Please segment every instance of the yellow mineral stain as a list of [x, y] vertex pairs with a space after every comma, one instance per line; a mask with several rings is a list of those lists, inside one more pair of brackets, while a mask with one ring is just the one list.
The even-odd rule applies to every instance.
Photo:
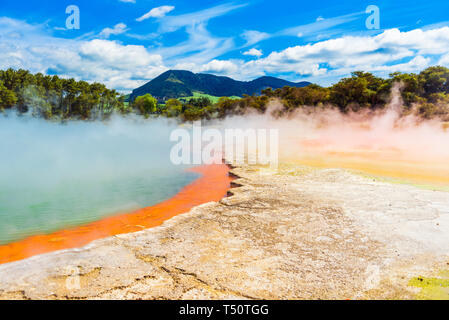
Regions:
[[[449, 278], [435, 278], [418, 277], [412, 278], [409, 282], [409, 286], [421, 288], [421, 291], [417, 294], [417, 298], [423, 300], [449, 300]], [[448, 272], [444, 272], [440, 275], [448, 275]]]

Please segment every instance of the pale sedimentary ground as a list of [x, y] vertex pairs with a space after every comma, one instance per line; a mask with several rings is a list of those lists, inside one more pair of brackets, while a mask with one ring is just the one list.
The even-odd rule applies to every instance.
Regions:
[[0, 298], [35, 299], [225, 299], [231, 298], [260, 299], [347, 299], [386, 298], [403, 299], [419, 297], [420, 288], [409, 285], [412, 278], [419, 277], [437, 277], [440, 271], [449, 269], [449, 193], [422, 189], [407, 185], [391, 184], [336, 169], [314, 170], [292, 165], [284, 165], [276, 172], [248, 166], [234, 168], [232, 172], [240, 177], [234, 182], [242, 186], [231, 190], [233, 195], [217, 203], [208, 203], [165, 222], [162, 226], [131, 234], [122, 235], [96, 241], [81, 249], [58, 252], [0, 266]]

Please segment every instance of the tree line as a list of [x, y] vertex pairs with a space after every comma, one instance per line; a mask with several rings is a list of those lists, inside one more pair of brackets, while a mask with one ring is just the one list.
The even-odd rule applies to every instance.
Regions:
[[202, 119], [220, 119], [230, 115], [239, 115], [252, 111], [264, 113], [271, 101], [279, 101], [282, 108], [276, 112], [278, 116], [285, 116], [299, 108], [312, 107], [337, 107], [343, 113], [384, 108], [390, 100], [392, 88], [396, 83], [399, 87], [403, 102], [402, 110], [404, 114], [414, 113], [424, 118], [438, 117], [449, 122], [449, 68], [434, 66], [426, 69], [419, 73], [393, 73], [386, 79], [377, 77], [370, 73], [358, 71], [329, 87], [324, 87], [314, 84], [300, 88], [286, 86], [275, 90], [268, 88], [262, 91], [260, 95], [244, 95], [240, 100], [223, 97], [214, 103], [206, 97], [192, 98], [187, 100], [171, 99], [162, 104], [149, 94], [138, 97], [133, 101], [125, 102], [125, 97], [114, 90], [107, 89], [103, 84], [78, 81], [40, 74], [32, 74], [25, 70], [12, 70], [0, 71], [0, 111], [13, 108], [20, 112], [27, 112], [31, 111], [33, 115], [47, 118], [76, 119], [84, 119], [105, 118], [114, 113], [135, 113], [145, 117], [156, 116], [172, 117], [187, 121]]
[[44, 75], [41, 73], [33, 74], [26, 70], [21, 69], [17, 70], [11, 69], [6, 70], [0, 70], [0, 111], [15, 108], [18, 112], [23, 113], [31, 112], [34, 116], [43, 117], [47, 119], [59, 118], [62, 119], [89, 119], [101, 117], [102, 118], [106, 117], [114, 112], [119, 112], [124, 113], [128, 112], [126, 104], [124, 102], [125, 97], [114, 90], [110, 90], [100, 83], [94, 83], [90, 84], [85, 81], [77, 81], [73, 79], [66, 79], [56, 76]]
[[262, 90], [261, 95], [245, 95], [240, 99], [220, 98], [217, 103], [212, 103], [207, 97], [180, 101], [176, 99], [169, 99], [165, 105], [159, 108], [158, 113], [170, 117], [179, 117], [185, 121], [191, 121], [201, 119], [223, 118], [230, 115], [241, 115], [251, 111], [265, 114], [270, 101], [278, 101], [282, 107], [276, 111], [278, 116], [285, 116], [300, 108], [319, 107], [323, 108], [336, 107], [343, 113], [382, 109], [389, 103], [393, 86], [397, 85], [403, 101], [401, 113], [405, 115], [413, 113], [420, 117], [429, 119], [437, 117], [449, 122], [449, 69], [441, 66], [434, 66], [426, 69], [419, 73], [393, 73], [386, 79], [375, 76], [371, 73], [358, 71], [352, 73], [350, 77], [344, 78], [330, 87], [324, 87], [314, 84], [300, 88], [287, 86], [276, 90], [269, 88]]

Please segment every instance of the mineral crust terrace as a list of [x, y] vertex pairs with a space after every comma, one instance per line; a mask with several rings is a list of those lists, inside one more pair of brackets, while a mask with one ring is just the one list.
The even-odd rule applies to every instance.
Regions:
[[[169, 220], [159, 227], [98, 240], [82, 248], [55, 252], [0, 266], [0, 299], [6, 299], [404, 299], [420, 297], [421, 287], [412, 284], [415, 277], [430, 277], [438, 279], [441, 270], [449, 270], [449, 193], [422, 189], [407, 185], [391, 184], [338, 169], [312, 169], [295, 165], [283, 164], [277, 172], [254, 166], [234, 167], [231, 172], [238, 177], [227, 197], [218, 202], [207, 203]], [[449, 294], [449, 289], [443, 286], [440, 297]]]

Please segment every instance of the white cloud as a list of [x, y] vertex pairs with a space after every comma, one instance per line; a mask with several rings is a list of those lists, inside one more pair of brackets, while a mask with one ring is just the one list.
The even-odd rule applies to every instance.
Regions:
[[[345, 75], [355, 70], [374, 71], [418, 71], [432, 63], [431, 55], [440, 55], [449, 51], [449, 27], [425, 31], [418, 29], [407, 32], [402, 32], [397, 29], [387, 30], [376, 36], [350, 36], [304, 45], [287, 48], [278, 52], [272, 52], [265, 58], [249, 62], [241, 68], [253, 68], [270, 72], [294, 72], [300, 75], [322, 76], [330, 70], [335, 74]], [[444, 63], [446, 58], [442, 58]]]
[[128, 30], [126, 24], [122, 23], [118, 23], [120, 24], [116, 24], [113, 28], [106, 28], [104, 29], [100, 32], [100, 36], [105, 38], [109, 38], [110, 35], [117, 35], [125, 33]]
[[206, 28], [205, 23], [199, 23], [186, 27], [186, 31], [189, 39], [174, 46], [157, 49], [155, 51], [166, 59], [166, 61], [178, 64], [190, 63], [194, 63], [197, 65], [201, 65], [209, 62], [219, 56], [231, 50], [235, 47], [234, 42], [232, 38], [221, 38], [211, 35]]
[[45, 57], [45, 63], [48, 64], [50, 69], [60, 75], [91, 81], [97, 81], [105, 84], [109, 87], [121, 90], [130, 90], [135, 88], [158, 75], [167, 69], [164, 65], [161, 56], [149, 53], [143, 46], [129, 45], [123, 45], [114, 41], [95, 39], [95, 40], [79, 42], [79, 49], [72, 51], [61, 48], [57, 50], [50, 48], [43, 47], [34, 49], [39, 55]]
[[159, 25], [157, 32], [161, 35], [179, 30], [183, 30], [187, 33], [188, 39], [169, 47], [161, 45], [153, 51], [163, 56], [165, 61], [175, 67], [180, 66], [194, 64], [197, 71], [201, 66], [234, 49], [235, 49], [235, 43], [233, 37], [220, 37], [212, 35], [206, 28], [208, 21], [212, 19], [226, 14], [232, 11], [246, 6], [246, 4], [240, 4], [226, 3], [217, 6], [190, 13], [179, 15], [171, 15], [157, 21]]
[[319, 16], [314, 22], [284, 29], [270, 34], [265, 32], [261, 32], [256, 30], [247, 30], [241, 35], [246, 41], [245, 47], [253, 45], [259, 42], [270, 38], [282, 36], [310, 37], [318, 37], [317, 41], [321, 37], [329, 37], [332, 35], [338, 35], [342, 31], [335, 29], [335, 27], [355, 20], [360, 18], [363, 13], [358, 12], [326, 19], [321, 16]]
[[173, 32], [182, 28], [199, 24], [203, 24], [208, 21], [216, 17], [218, 17], [237, 9], [246, 6], [246, 4], [235, 5], [231, 3], [226, 3], [221, 5], [195, 12], [174, 16], [168, 16], [164, 19], [160, 21], [160, 24], [158, 32], [160, 33]]
[[263, 55], [262, 51], [255, 48], [253, 48], [249, 50], [244, 52], [243, 55], [254, 56], [259, 57]]
[[372, 71], [384, 71], [389, 73], [397, 71], [406, 72], [413, 72], [420, 71], [430, 66], [431, 64], [431, 60], [430, 58], [426, 58], [422, 56], [416, 56], [408, 62], [404, 63], [400, 63], [395, 65], [389, 66], [382, 66], [374, 67]]
[[270, 34], [263, 32], [262, 32], [255, 30], [247, 30], [240, 36], [246, 40], [246, 42], [245, 46], [249, 46], [259, 42], [266, 39], [270, 37]]
[[387, 30], [376, 36], [349, 36], [303, 45], [286, 48], [276, 52], [272, 52], [266, 57], [248, 61], [238, 60], [216, 60], [198, 65], [186, 60], [183, 66], [193, 71], [206, 71], [215, 72], [233, 77], [242, 80], [247, 80], [265, 74], [284, 74], [293, 81], [299, 78], [306, 78], [328, 85], [330, 80], [334, 81], [357, 70], [373, 72], [381, 76], [385, 76], [392, 72], [398, 71], [407, 72], [418, 72], [431, 65], [438, 64], [449, 65], [449, 27], [436, 29], [423, 31], [418, 29], [406, 32], [402, 32], [396, 29]]
[[[157, 19], [158, 27], [157, 31], [150, 34], [142, 35], [131, 34], [127, 33], [127, 36], [141, 40], [146, 40], [153, 39], [152, 44], [153, 52], [163, 56], [165, 62], [175, 68], [181, 68], [177, 66], [194, 65], [191, 69], [200, 70], [202, 65], [204, 65], [235, 48], [235, 43], [233, 37], [218, 37], [211, 34], [207, 29], [207, 25], [210, 20], [246, 6], [246, 4], [226, 3], [213, 7], [180, 15], [173, 15], [165, 16], [164, 19]], [[154, 37], [160, 37], [162, 40], [166, 33], [170, 33], [179, 30], [185, 31], [188, 38], [172, 46], [164, 46], [162, 43], [154, 41]]]
[[204, 72], [212, 72], [222, 74], [232, 74], [238, 71], [238, 66], [234, 63], [232, 61], [222, 60], [218, 60], [214, 59], [208, 63], [203, 65], [199, 68], [199, 71]]
[[144, 46], [130, 45], [123, 45], [117, 42], [103, 39], [87, 40], [66, 39], [54, 37], [43, 25], [31, 25], [22, 21], [5, 18], [0, 18], [0, 28], [4, 34], [0, 39], [0, 69], [5, 69], [10, 67], [27, 69], [34, 73], [55, 73], [63, 77], [72, 77], [92, 82], [100, 82], [105, 84], [109, 87], [124, 91], [133, 89], [167, 70], [160, 55], [149, 52]]
[[308, 36], [308, 37], [320, 35], [326, 32], [329, 33], [331, 29], [337, 26], [359, 19], [364, 13], [357, 12], [355, 13], [324, 19], [322, 17], [318, 17], [315, 21], [311, 23], [288, 28], [277, 32], [272, 36], [297, 36], [299, 37], [304, 36]]
[[[0, 40], [0, 69], [11, 67], [28, 69], [33, 72], [55, 73], [64, 77], [72, 77], [89, 81], [97, 81], [119, 90], [130, 90], [146, 82], [169, 68], [187, 69], [196, 72], [210, 72], [233, 77], [240, 80], [248, 80], [265, 74], [282, 75], [290, 80], [307, 79], [324, 85], [356, 70], [370, 71], [382, 76], [394, 71], [417, 72], [431, 65], [441, 64], [449, 67], [449, 26], [426, 30], [417, 29], [405, 32], [395, 29], [387, 30], [377, 35], [342, 36], [338, 38], [285, 48], [261, 56], [261, 50], [253, 48], [242, 53], [246, 55], [258, 58], [247, 61], [240, 59], [221, 59], [224, 54], [236, 49], [233, 38], [219, 37], [212, 35], [206, 28], [207, 20], [219, 12], [223, 13], [231, 7], [221, 8], [210, 11], [181, 16], [170, 16], [160, 21], [161, 29], [172, 31], [172, 27], [185, 28], [188, 39], [171, 47], [160, 47], [149, 49], [139, 45], [124, 45], [119, 42], [107, 40], [107, 36], [121, 32], [127, 27], [119, 24], [109, 30], [102, 32], [103, 39], [69, 39], [52, 36], [53, 31], [44, 24], [34, 25], [8, 18], [0, 18], [0, 29], [2, 33]], [[248, 39], [254, 41], [270, 35], [251, 31]]]
[[131, 3], [136, 3], [136, 0], [119, 0], [120, 2]]
[[161, 18], [163, 17], [168, 13], [175, 9], [175, 7], [173, 6], [162, 6], [151, 9], [149, 12], [148, 12], [135, 20], [140, 22], [142, 21], [152, 17], [155, 18]]
[[444, 55], [443, 55], [439, 61], [438, 64], [442, 66], [449, 67], [449, 53]]
[[96, 61], [100, 64], [111, 66], [118, 69], [125, 69], [139, 67], [143, 67], [149, 65], [157, 65], [162, 64], [162, 57], [158, 55], [151, 55], [143, 46], [135, 45], [122, 45], [114, 41], [96, 39], [94, 40], [83, 43], [80, 48], [79, 53], [82, 57], [90, 60], [91, 61]]

